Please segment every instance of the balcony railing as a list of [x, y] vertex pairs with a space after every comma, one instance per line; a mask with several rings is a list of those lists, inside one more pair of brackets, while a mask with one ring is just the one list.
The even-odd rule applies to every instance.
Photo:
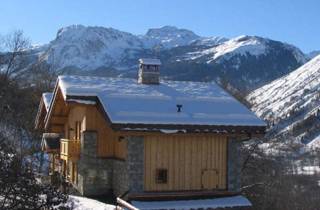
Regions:
[[69, 160], [69, 159], [74, 161], [79, 159], [80, 155], [80, 140], [73, 140], [65, 139], [61, 139], [60, 142], [60, 155], [61, 159], [65, 160]]

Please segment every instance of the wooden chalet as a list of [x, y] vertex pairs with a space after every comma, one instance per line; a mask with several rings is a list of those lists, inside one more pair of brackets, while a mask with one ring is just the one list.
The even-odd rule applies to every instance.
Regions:
[[51, 167], [65, 177], [76, 190], [83, 195], [90, 196], [112, 193], [118, 195], [125, 194], [131, 200], [150, 200], [183, 199], [189, 196], [200, 197], [235, 195], [240, 192], [239, 155], [238, 145], [241, 141], [250, 139], [256, 135], [264, 135], [266, 124], [258, 118], [245, 107], [214, 83], [171, 81], [159, 80], [160, 61], [155, 59], [140, 59], [138, 79], [90, 77], [80, 76], [59, 76], [52, 94], [49, 100], [44, 96], [40, 103], [39, 111], [36, 120], [36, 128], [43, 131], [43, 150], [51, 155]]

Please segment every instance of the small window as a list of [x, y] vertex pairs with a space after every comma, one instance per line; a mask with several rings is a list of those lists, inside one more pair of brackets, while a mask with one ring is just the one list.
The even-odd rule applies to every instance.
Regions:
[[168, 181], [168, 176], [167, 169], [157, 169], [156, 172], [156, 183], [161, 184], [166, 184]]

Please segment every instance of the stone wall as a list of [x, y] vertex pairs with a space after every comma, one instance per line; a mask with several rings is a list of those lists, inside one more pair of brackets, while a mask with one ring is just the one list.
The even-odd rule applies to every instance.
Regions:
[[144, 138], [141, 136], [134, 136], [128, 138], [127, 149], [128, 149], [127, 162], [127, 167], [129, 180], [128, 184], [129, 184], [130, 193], [134, 193], [143, 192], [144, 180]]
[[123, 194], [129, 190], [128, 177], [127, 165], [127, 161], [117, 160], [113, 160], [113, 164], [112, 183], [113, 193], [115, 196], [119, 196]]
[[240, 170], [241, 170], [241, 160], [240, 148], [240, 144], [239, 140], [235, 139], [228, 139], [228, 189], [229, 191], [240, 192], [241, 182]]
[[128, 152], [126, 161], [118, 160], [113, 160], [113, 172], [112, 185], [114, 196], [118, 196], [130, 191], [130, 193], [134, 193], [143, 192], [144, 174], [144, 141], [143, 137], [133, 136], [135, 137], [128, 137], [127, 142], [127, 150]]
[[129, 137], [127, 140], [127, 146], [128, 152], [126, 161], [122, 160], [101, 158], [97, 157], [97, 133], [94, 131], [86, 131], [82, 133], [81, 140], [81, 154], [78, 163], [78, 184], [74, 186], [82, 195], [91, 196], [107, 194], [111, 192], [116, 196], [122, 195], [129, 190], [132, 193], [143, 192], [144, 172], [144, 141], [143, 137]]
[[74, 187], [83, 195], [92, 196], [97, 195], [101, 195], [106, 194], [111, 192], [112, 186], [112, 174], [113, 160], [101, 158], [97, 158], [97, 133], [94, 131], [86, 131], [82, 133], [81, 140], [81, 153], [80, 158], [78, 161], [78, 184]]
[[[144, 180], [144, 138], [141, 136], [136, 136], [128, 137], [127, 142], [127, 160], [107, 159], [97, 157], [97, 133], [94, 131], [84, 131], [81, 137], [81, 155], [78, 164], [78, 184], [74, 187], [83, 195], [91, 196], [107, 194], [113, 191], [115, 196], [119, 196], [128, 191], [131, 193], [139, 193], [143, 192]], [[228, 173], [227, 182], [229, 191], [240, 192], [241, 182], [240, 172], [241, 168], [240, 151], [239, 147], [241, 143], [236, 139], [228, 139]]]

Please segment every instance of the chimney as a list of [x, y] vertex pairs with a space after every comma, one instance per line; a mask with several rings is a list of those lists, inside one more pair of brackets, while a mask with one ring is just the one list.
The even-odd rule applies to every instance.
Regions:
[[138, 79], [138, 83], [143, 84], [159, 84], [160, 79], [160, 69], [161, 61], [158, 59], [148, 59], [143, 58], [139, 59], [139, 66]]

